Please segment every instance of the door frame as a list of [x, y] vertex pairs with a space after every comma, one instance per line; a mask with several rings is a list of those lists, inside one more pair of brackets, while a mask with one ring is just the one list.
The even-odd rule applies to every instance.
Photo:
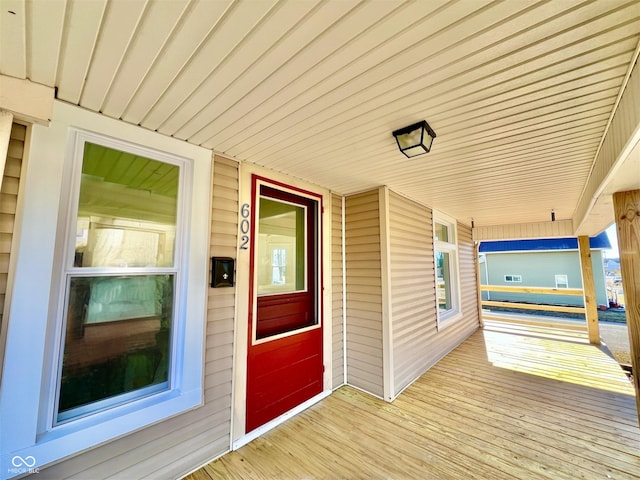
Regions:
[[[252, 165], [239, 164], [238, 244], [236, 261], [236, 286], [233, 382], [231, 449], [236, 449], [267, 431], [296, 413], [298, 408], [286, 413], [247, 435], [245, 430], [246, 414], [248, 335], [249, 310], [252, 278], [250, 268], [252, 238], [242, 240], [247, 231], [247, 223], [241, 222], [248, 218], [250, 223], [254, 210], [254, 197], [252, 177], [256, 175], [270, 186], [298, 195], [306, 193], [315, 196], [319, 196], [321, 200], [318, 223], [318, 247], [322, 257], [318, 265], [318, 288], [320, 300], [318, 306], [323, 335], [323, 360], [324, 364], [323, 383], [323, 392], [300, 406], [300, 411], [330, 394], [332, 389], [332, 336], [331, 307], [332, 303], [331, 280], [331, 196], [330, 191], [308, 183]], [[243, 217], [242, 205], [250, 205], [250, 213], [248, 217]], [[252, 226], [249, 222], [248, 235], [252, 233]], [[245, 250], [242, 242], [247, 241]], [[255, 309], [255, 305], [251, 302], [251, 307]]]

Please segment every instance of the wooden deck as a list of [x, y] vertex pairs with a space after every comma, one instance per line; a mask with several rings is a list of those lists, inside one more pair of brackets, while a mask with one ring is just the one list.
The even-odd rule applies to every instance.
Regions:
[[588, 344], [585, 334], [569, 331], [565, 333], [524, 326], [493, 325], [489, 323], [411, 385], [392, 405], [349, 387], [343, 387], [326, 399], [237, 451], [228, 454], [189, 476], [188, 480], [251, 479], [557, 479], [640, 479], [640, 439], [633, 387], [617, 364], [599, 348]]

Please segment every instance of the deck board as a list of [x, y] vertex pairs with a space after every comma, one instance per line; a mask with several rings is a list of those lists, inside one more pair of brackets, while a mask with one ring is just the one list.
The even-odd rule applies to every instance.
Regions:
[[238, 450], [222, 457], [189, 476], [187, 480], [228, 479], [559, 479], [636, 479], [640, 477], [640, 438], [633, 386], [617, 363], [600, 348], [589, 344], [586, 335], [559, 335], [557, 330], [519, 326], [511, 330], [505, 325], [488, 323], [409, 387], [392, 403], [387, 403], [351, 387], [343, 387], [321, 402]]

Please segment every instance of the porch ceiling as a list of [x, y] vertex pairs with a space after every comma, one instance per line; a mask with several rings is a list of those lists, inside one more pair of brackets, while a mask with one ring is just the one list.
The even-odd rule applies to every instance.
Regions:
[[[443, 210], [461, 220], [484, 225], [547, 221], [553, 208], [557, 219], [572, 218], [640, 38], [640, 1], [495, 1], [479, 0], [381, 1], [171, 0], [157, 1], [3, 0], [0, 15], [0, 73], [57, 88], [58, 99], [297, 177], [347, 194], [383, 184], [418, 201]], [[430, 154], [409, 161], [397, 150], [391, 131], [425, 118], [438, 134]], [[640, 188], [640, 177], [631, 186]]]

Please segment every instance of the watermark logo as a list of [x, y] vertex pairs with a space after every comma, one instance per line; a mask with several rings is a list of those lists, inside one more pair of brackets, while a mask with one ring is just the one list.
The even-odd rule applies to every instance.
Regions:
[[12, 468], [8, 468], [8, 473], [13, 474], [23, 474], [27, 473], [31, 474], [35, 473], [39, 473], [39, 468], [36, 467], [37, 462], [36, 458], [30, 455], [25, 457], [14, 455], [11, 461]]
[[16, 455], [12, 459], [12, 465], [15, 467], [26, 467], [30, 468], [34, 467], [36, 463], [36, 459], [32, 456], [28, 456], [24, 458]]

